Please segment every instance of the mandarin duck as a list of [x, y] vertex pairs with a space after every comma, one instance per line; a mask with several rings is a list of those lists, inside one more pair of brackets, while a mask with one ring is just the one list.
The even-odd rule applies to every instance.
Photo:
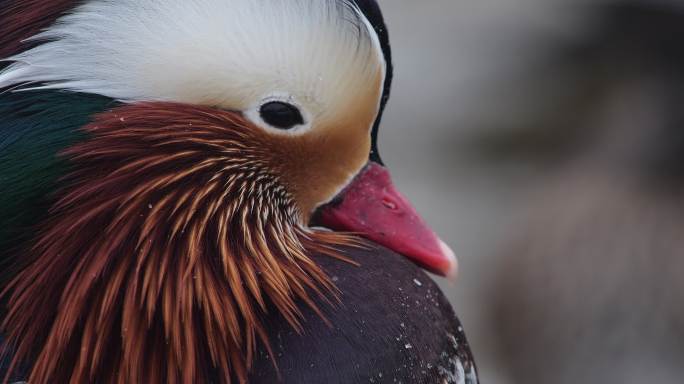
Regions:
[[462, 329], [445, 297], [419, 267], [441, 275], [456, 275], [455, 254], [430, 229], [393, 184], [377, 150], [378, 126], [391, 89], [392, 63], [387, 31], [378, 5], [372, 0], [52, 0], [5, 0], [0, 2], [0, 223], [2, 379], [42, 383], [351, 383], [356, 382], [477, 383], [476, 370]]

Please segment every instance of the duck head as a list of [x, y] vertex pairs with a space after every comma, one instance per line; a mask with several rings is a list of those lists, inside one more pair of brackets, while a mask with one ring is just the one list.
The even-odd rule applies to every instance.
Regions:
[[[334, 292], [334, 285], [308, 255], [316, 251], [343, 258], [338, 246], [358, 244], [354, 233], [386, 246], [434, 272], [453, 276], [457, 266], [451, 250], [434, 234], [394, 186], [377, 152], [377, 127], [390, 90], [391, 66], [388, 41], [382, 18], [374, 1], [321, 0], [161, 0], [152, 2], [90, 0], [76, 6], [26, 42], [33, 47], [11, 54], [10, 64], [0, 75], [0, 87], [29, 98], [36, 94], [79, 95], [73, 103], [88, 103], [88, 95], [113, 101], [79, 130], [83, 137], [58, 154], [70, 165], [68, 174], [56, 181], [54, 203], [21, 257], [29, 261], [5, 291], [9, 298], [8, 313], [2, 325], [20, 358], [36, 361], [29, 382], [71, 381], [138, 382], [205, 382], [209, 371], [219, 371], [219, 377], [246, 377], [258, 338], [266, 340], [258, 319], [270, 300], [295, 328], [300, 328], [296, 299], [313, 306], [309, 293]], [[21, 22], [44, 22], [44, 14]], [[338, 232], [316, 230], [312, 224], [325, 226]]]

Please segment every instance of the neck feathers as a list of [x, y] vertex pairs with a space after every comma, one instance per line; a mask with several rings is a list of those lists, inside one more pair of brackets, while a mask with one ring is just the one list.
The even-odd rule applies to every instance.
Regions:
[[244, 382], [258, 342], [269, 344], [259, 320], [270, 301], [296, 330], [301, 328], [297, 300], [316, 308], [309, 294], [334, 297], [335, 287], [309, 256], [314, 252], [339, 257], [334, 248], [355, 243], [353, 239], [339, 234], [312, 232], [299, 222], [299, 214], [276, 176], [268, 172], [268, 153], [260, 153], [259, 132], [248, 128], [239, 115], [208, 109], [157, 103], [123, 107], [101, 115], [85, 129], [91, 138], [70, 148], [64, 154], [76, 169], [62, 182], [68, 186], [57, 193], [58, 198], [27, 256], [32, 260], [4, 291], [9, 300], [9, 312], [1, 327], [16, 350], [15, 366], [22, 361], [34, 362], [28, 382], [177, 383], [229, 382], [231, 377]]

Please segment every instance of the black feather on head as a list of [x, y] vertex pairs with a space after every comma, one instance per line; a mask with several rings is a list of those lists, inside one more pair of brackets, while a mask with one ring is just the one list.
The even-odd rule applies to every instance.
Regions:
[[378, 149], [378, 144], [377, 140], [379, 127], [384, 110], [390, 95], [391, 86], [393, 77], [393, 68], [391, 50], [388, 31], [381, 11], [379, 6], [375, 0], [354, 0], [354, 2], [359, 8], [370, 22], [378, 36], [386, 63], [387, 67], [383, 93], [379, 112], [372, 131], [372, 147], [370, 156], [371, 160], [382, 164]]

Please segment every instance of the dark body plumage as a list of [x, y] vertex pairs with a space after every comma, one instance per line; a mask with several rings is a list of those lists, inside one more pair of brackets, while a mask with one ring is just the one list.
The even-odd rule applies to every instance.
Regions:
[[[351, 250], [348, 254], [360, 267], [325, 257], [314, 258], [333, 279], [342, 293], [342, 305], [334, 309], [327, 308], [326, 315], [333, 326], [329, 326], [310, 311], [305, 311], [306, 321], [303, 335], [299, 335], [286, 325], [279, 316], [271, 316], [266, 322], [279, 369], [284, 383], [406, 383], [477, 384], [476, 370], [469, 346], [460, 323], [447, 300], [433, 280], [423, 271], [401, 256], [384, 248], [375, 247], [367, 250]], [[267, 354], [262, 351], [256, 361], [250, 383], [263, 384], [277, 382], [277, 374]]]

